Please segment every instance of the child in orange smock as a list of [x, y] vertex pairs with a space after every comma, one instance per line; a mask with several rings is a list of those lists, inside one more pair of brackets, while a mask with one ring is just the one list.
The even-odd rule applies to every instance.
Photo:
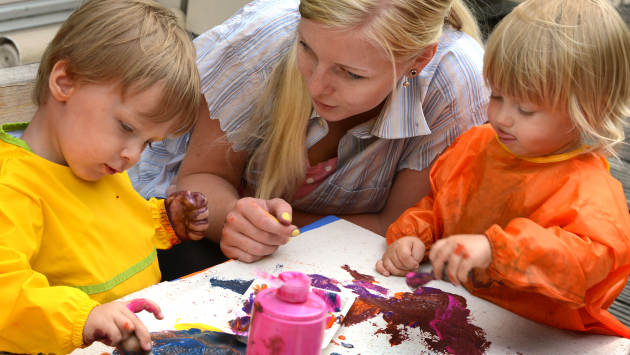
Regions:
[[430, 259], [438, 279], [445, 268], [454, 285], [463, 284], [471, 293], [522, 316], [557, 328], [630, 338], [630, 330], [606, 310], [623, 289], [630, 273], [630, 216], [621, 184], [610, 175], [605, 155], [612, 154], [624, 138], [623, 124], [630, 111], [630, 33], [615, 9], [606, 0], [577, 0], [567, 1], [527, 0], [501, 21], [490, 37], [484, 59], [484, 76], [492, 91], [488, 111], [489, 123], [466, 132], [437, 160], [430, 174], [432, 191], [390, 226], [387, 233], [388, 248], [375, 267], [384, 275], [404, 275], [416, 269], [421, 261]]

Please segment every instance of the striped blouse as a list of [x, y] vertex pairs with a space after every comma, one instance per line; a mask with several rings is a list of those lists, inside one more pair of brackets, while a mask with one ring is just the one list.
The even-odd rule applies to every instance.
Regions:
[[[307, 212], [323, 214], [342, 214], [375, 213], [383, 209], [397, 173], [404, 169], [421, 170], [428, 167], [437, 155], [452, 143], [454, 139], [470, 128], [485, 122], [489, 92], [483, 83], [482, 70], [483, 49], [474, 39], [462, 32], [447, 27], [439, 40], [436, 55], [417, 77], [409, 79], [409, 88], [398, 87], [395, 95], [377, 117], [350, 130], [339, 142], [337, 171], [329, 177], [315, 190], [302, 198], [292, 202], [293, 207]], [[222, 131], [232, 132], [253, 115], [250, 97], [254, 97], [273, 67], [290, 47], [295, 38], [299, 21], [298, 0], [257, 0], [246, 6], [224, 23], [199, 36], [195, 41], [198, 68], [201, 78], [202, 90], [208, 104], [211, 119], [219, 119]], [[177, 172], [186, 150], [189, 134], [157, 143], [143, 152], [141, 159], [129, 172], [133, 185], [145, 198], [164, 197], [166, 189]], [[307, 132], [306, 149], [312, 146], [328, 133], [327, 122], [313, 111]], [[243, 147], [233, 146], [237, 152]]]

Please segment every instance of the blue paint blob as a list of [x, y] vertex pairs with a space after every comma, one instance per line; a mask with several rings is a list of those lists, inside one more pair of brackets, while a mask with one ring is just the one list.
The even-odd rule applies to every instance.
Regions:
[[[212, 355], [245, 355], [246, 349], [246, 345], [237, 340], [237, 336], [231, 334], [207, 331], [201, 331], [198, 329], [191, 329], [187, 331], [168, 331], [151, 333], [151, 337], [153, 342], [153, 354], [158, 355], [171, 355], [180, 354], [191, 355], [195, 354]], [[119, 355], [118, 348], [111, 355]]]
[[354, 348], [354, 345], [347, 343], [341, 342], [341, 345], [346, 348]]
[[338, 353], [336, 353], [338, 352], [334, 352], [329, 355], [342, 355]]
[[211, 278], [210, 283], [212, 287], [219, 287], [223, 288], [228, 289], [239, 294], [244, 294], [252, 283], [253, 283], [254, 279], [250, 280], [242, 280], [238, 279], [232, 280], [223, 280], [215, 278]]

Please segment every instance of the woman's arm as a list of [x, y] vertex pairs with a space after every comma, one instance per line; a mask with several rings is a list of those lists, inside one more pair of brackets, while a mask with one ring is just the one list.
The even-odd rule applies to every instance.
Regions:
[[[405, 169], [399, 172], [396, 177], [384, 208], [380, 213], [374, 214], [338, 215], [338, 217], [358, 225], [384, 237], [388, 228], [403, 212], [417, 203], [423, 198], [428, 195], [431, 189], [429, 175], [432, 165], [420, 171], [409, 169]], [[294, 224], [301, 227], [322, 218], [323, 216], [295, 210], [293, 213], [294, 219]]]
[[[240, 199], [237, 189], [241, 182], [241, 178], [249, 155], [244, 151], [234, 152], [221, 129], [219, 121], [210, 118], [205, 98], [202, 98], [201, 108], [198, 120], [192, 132], [189, 146], [178, 175], [177, 190], [197, 191], [203, 193], [208, 200], [209, 224], [205, 234], [207, 238], [221, 244], [222, 250], [227, 257], [247, 262], [252, 262], [272, 253], [280, 246], [287, 242], [296, 228], [291, 222], [292, 210], [289, 204], [280, 199], [268, 200], [249, 198]], [[290, 215], [288, 220], [280, 218], [286, 214]]]

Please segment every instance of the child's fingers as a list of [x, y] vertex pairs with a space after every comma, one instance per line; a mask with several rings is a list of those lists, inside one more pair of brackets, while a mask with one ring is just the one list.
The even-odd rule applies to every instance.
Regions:
[[440, 240], [434, 244], [429, 254], [429, 257], [434, 269], [434, 273], [437, 279], [442, 279], [442, 272], [443, 274], [444, 265], [450, 254], [449, 250], [450, 250], [448, 243], [443, 243], [444, 240]]
[[447, 264], [447, 273], [448, 271], [449, 278], [454, 285], [457, 286], [461, 283], [459, 277], [458, 279], [459, 272], [459, 268], [463, 259], [462, 258], [462, 257], [454, 253], [452, 253], [449, 258]]
[[411, 255], [414, 260], [419, 264], [424, 259], [426, 251], [426, 247], [422, 241], [418, 241], [420, 242], [418, 243], [413, 244], [411, 251]]
[[407, 274], [409, 270], [402, 270], [396, 267], [392, 260], [392, 258], [386, 258], [383, 260], [383, 264], [386, 270], [392, 275], [399, 276], [403, 276]]
[[190, 240], [197, 241], [203, 239], [204, 235], [204, 232], [202, 231], [198, 231], [188, 230], [188, 231], [187, 235]]
[[135, 328], [135, 334], [139, 340], [141, 346], [144, 351], [150, 351], [152, 348], [152, 344], [150, 334], [148, 330], [142, 321], [138, 317], [133, 317], [132, 320], [134, 324]]
[[411, 249], [407, 248], [402, 248], [397, 250], [396, 255], [397, 253], [397, 258], [403, 266], [399, 269], [404, 269], [408, 271], [417, 269], [419, 267], [419, 263], [413, 257]]
[[381, 260], [378, 260], [376, 264], [376, 270], [381, 274], [387, 277], [387, 276], [391, 276], [390, 275], [389, 271], [386, 270], [383, 263], [383, 262], [382, 258]]
[[113, 321], [117, 329], [120, 334], [120, 339], [114, 343], [117, 344], [122, 341], [128, 338], [135, 331], [136, 327], [134, 320], [138, 317], [126, 315], [121, 312], [118, 316], [114, 317]]
[[469, 273], [472, 271], [473, 267], [473, 263], [471, 259], [469, 257], [468, 259], [464, 258], [460, 264], [457, 272], [457, 276], [456, 276], [461, 283], [467, 283], [469, 279]]
[[155, 303], [147, 299], [139, 298], [140, 299], [135, 299], [131, 301], [127, 302], [126, 306], [131, 312], [136, 313], [143, 311], [143, 310], [153, 314], [156, 319], [163, 319], [164, 317], [159, 306]]
[[187, 225], [190, 230], [201, 232], [205, 231], [208, 227], [209, 223], [207, 219], [203, 219], [205, 220], [189, 221], [188, 221]]
[[190, 213], [190, 220], [206, 220], [209, 216], [209, 211], [207, 206], [200, 209], [197, 209]]

